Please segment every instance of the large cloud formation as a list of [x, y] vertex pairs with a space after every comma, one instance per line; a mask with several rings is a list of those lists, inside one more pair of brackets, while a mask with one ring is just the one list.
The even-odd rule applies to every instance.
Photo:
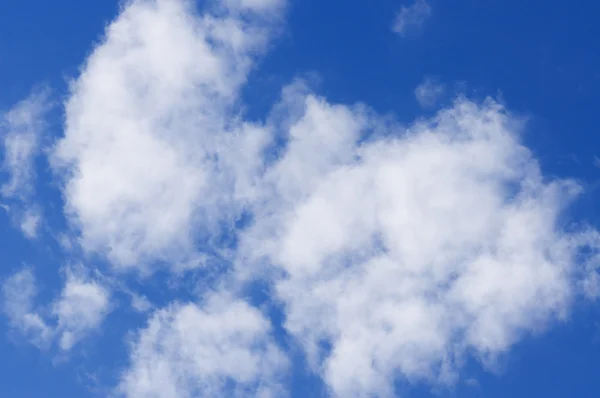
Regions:
[[[265, 175], [263, 191], [267, 195], [255, 210], [255, 224], [244, 233], [246, 258], [267, 261], [285, 272], [276, 282], [276, 293], [286, 306], [286, 329], [303, 345], [314, 370], [321, 372], [336, 396], [392, 396], [394, 377], [452, 383], [467, 352], [487, 362], [510, 347], [523, 333], [536, 331], [549, 321], [563, 318], [574, 295], [572, 275], [579, 239], [560, 231], [559, 214], [580, 189], [573, 181], [545, 181], [531, 153], [518, 142], [519, 123], [491, 100], [478, 105], [462, 98], [430, 120], [417, 122], [408, 129], [382, 126], [382, 122], [358, 109], [332, 105], [309, 94], [305, 99], [305, 111], [289, 128], [289, 142], [282, 156]], [[361, 143], [361, 138], [372, 129], [386, 133]]]
[[[202, 12], [185, 0], [136, 0], [127, 2], [85, 64], [66, 102], [65, 132], [50, 155], [53, 166], [63, 180], [65, 212], [84, 251], [104, 256], [116, 271], [135, 270], [149, 277], [160, 264], [175, 272], [202, 266], [212, 256], [225, 257], [231, 272], [194, 302], [178, 301], [149, 314], [148, 323], [133, 335], [129, 360], [115, 393], [127, 397], [284, 396], [288, 361], [274, 334], [273, 320], [243, 298], [244, 287], [258, 279], [272, 287], [272, 301], [283, 305], [283, 333], [303, 349], [311, 371], [320, 376], [333, 397], [394, 396], [397, 380], [452, 384], [459, 376], [466, 356], [474, 356], [486, 367], [527, 334], [539, 332], [550, 323], [565, 318], [581, 287], [581, 248], [598, 242], [595, 231], [566, 231], [562, 212], [582, 189], [573, 181], [547, 179], [530, 151], [519, 142], [524, 123], [491, 98], [481, 103], [460, 98], [431, 118], [403, 126], [377, 114], [366, 105], [331, 104], [298, 82], [284, 89], [281, 100], [264, 123], [245, 121], [239, 97], [252, 67], [266, 49], [286, 7], [282, 0], [228, 0], [210, 2]], [[103, 320], [109, 309], [109, 293], [95, 283], [70, 279], [53, 309], [61, 332], [60, 345], [66, 350]], [[33, 309], [34, 286], [28, 270], [10, 279], [4, 290], [12, 323], [23, 329], [51, 333]], [[71, 305], [81, 298], [95, 309], [88, 319], [84, 307]], [[594, 292], [594, 272], [584, 283], [587, 292]], [[223, 234], [235, 237], [234, 248], [222, 243]]]

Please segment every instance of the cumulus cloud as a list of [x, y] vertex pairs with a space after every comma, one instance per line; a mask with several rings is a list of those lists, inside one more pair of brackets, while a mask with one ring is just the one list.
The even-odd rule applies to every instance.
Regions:
[[239, 89], [244, 82], [255, 57], [264, 47], [283, 3], [279, 1], [252, 0], [219, 2], [220, 6], [206, 9], [204, 14], [198, 15], [191, 2], [180, 0], [140, 1], [130, 2], [107, 30], [105, 39], [91, 54], [81, 75], [74, 83], [66, 108], [65, 136], [56, 146], [53, 156], [54, 167], [63, 174], [65, 181], [66, 214], [80, 230], [82, 247], [105, 254], [116, 267], [137, 267], [145, 270], [148, 264], [160, 261], [187, 266], [197, 265], [201, 260], [194, 249], [194, 240], [208, 239], [217, 233], [222, 219], [235, 216], [238, 207], [232, 196], [244, 197], [249, 186], [248, 177], [253, 176], [266, 133], [252, 125], [236, 122], [235, 106]]
[[88, 334], [98, 328], [110, 309], [109, 294], [108, 290], [99, 284], [81, 276], [77, 276], [70, 271], [67, 272], [67, 279], [59, 297], [53, 302], [49, 313], [35, 304], [38, 291], [34, 274], [30, 268], [24, 268], [7, 279], [2, 286], [4, 312], [7, 316], [12, 327], [21, 332], [33, 343], [41, 348], [46, 347], [57, 338], [60, 349], [64, 352], [69, 351], [74, 345]]
[[130, 368], [123, 374], [119, 390], [122, 395], [133, 398], [152, 397], [160, 398], [181, 397], [244, 397], [249, 396], [266, 398], [284, 397], [285, 393], [278, 382], [285, 373], [287, 362], [285, 357], [271, 341], [269, 321], [257, 310], [242, 301], [236, 300], [225, 294], [213, 294], [201, 305], [190, 303], [174, 304], [153, 314], [146, 328], [140, 331], [133, 345]]
[[426, 21], [431, 15], [431, 7], [427, 0], [416, 0], [411, 6], [402, 6], [396, 17], [392, 30], [402, 37], [407, 37], [411, 35], [417, 34], [421, 31], [422, 27]]
[[424, 108], [429, 108], [435, 106], [444, 94], [445, 93], [445, 89], [444, 85], [438, 82], [434, 79], [430, 77], [426, 77], [423, 82], [418, 85], [415, 90], [415, 96], [420, 106]]
[[[286, 304], [286, 329], [302, 344], [315, 371], [321, 374], [336, 396], [393, 396], [393, 382], [397, 377], [439, 383], [452, 383], [460, 372], [460, 365], [465, 356], [472, 353], [486, 366], [526, 334], [539, 332], [547, 323], [565, 318], [574, 293], [573, 274], [581, 238], [563, 231], [558, 219], [580, 188], [570, 180], [545, 181], [532, 154], [518, 142], [521, 123], [491, 99], [480, 105], [462, 98], [430, 120], [421, 121], [406, 129], [388, 125], [364, 109], [331, 104], [310, 94], [304, 98], [304, 113], [290, 124], [289, 141], [281, 157], [264, 176], [264, 200], [255, 207], [255, 223], [243, 236], [242, 267], [267, 261], [285, 273], [276, 283], [277, 296]], [[377, 130], [382, 136], [363, 141], [364, 135]]]

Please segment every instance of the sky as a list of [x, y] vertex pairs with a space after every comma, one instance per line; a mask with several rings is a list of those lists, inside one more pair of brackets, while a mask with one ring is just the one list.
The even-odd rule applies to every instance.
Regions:
[[307, 0], [143, 0], [88, 2], [24, 0], [0, 2], [0, 384], [0, 397], [112, 397], [135, 398], [208, 397], [387, 397], [416, 398], [597, 397], [600, 393], [600, 210], [600, 133], [595, 112], [600, 105], [600, 50], [597, 2], [466, 0], [327, 1]]

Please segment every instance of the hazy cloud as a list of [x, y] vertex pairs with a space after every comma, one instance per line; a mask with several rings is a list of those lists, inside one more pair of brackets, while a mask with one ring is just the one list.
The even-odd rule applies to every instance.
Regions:
[[402, 6], [396, 17], [393, 27], [393, 31], [403, 37], [419, 34], [424, 24], [431, 15], [431, 7], [427, 0], [416, 0], [411, 6]]

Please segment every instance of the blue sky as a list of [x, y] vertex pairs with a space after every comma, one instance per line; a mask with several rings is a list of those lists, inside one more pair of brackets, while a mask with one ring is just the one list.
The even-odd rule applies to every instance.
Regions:
[[590, 0], [571, 5], [556, 1], [375, 1], [216, 0], [212, 1], [154, 0], [82, 2], [34, 0], [0, 4], [0, 130], [2, 145], [0, 233], [2, 243], [0, 347], [0, 396], [5, 397], [352, 397], [596, 397], [600, 392], [597, 370], [600, 363], [599, 280], [600, 214], [597, 209], [600, 148], [595, 111], [600, 104], [600, 28], [595, 20], [600, 7]]

